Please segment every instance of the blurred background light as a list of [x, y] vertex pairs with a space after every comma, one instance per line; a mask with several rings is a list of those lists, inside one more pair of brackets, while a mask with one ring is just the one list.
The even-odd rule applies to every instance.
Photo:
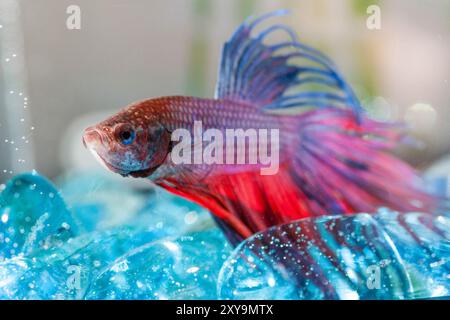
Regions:
[[436, 123], [437, 119], [437, 113], [435, 109], [429, 104], [423, 103], [416, 103], [407, 109], [405, 114], [404, 119], [406, 123], [413, 132], [421, 134], [431, 134], [435, 128]]

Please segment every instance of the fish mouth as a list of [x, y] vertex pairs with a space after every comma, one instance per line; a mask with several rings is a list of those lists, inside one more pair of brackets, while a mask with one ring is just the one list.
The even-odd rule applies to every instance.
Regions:
[[106, 136], [100, 132], [94, 127], [90, 127], [86, 129], [85, 130], [82, 137], [82, 141], [84, 146], [89, 149], [91, 145], [99, 144], [104, 145], [106, 141], [110, 139]]

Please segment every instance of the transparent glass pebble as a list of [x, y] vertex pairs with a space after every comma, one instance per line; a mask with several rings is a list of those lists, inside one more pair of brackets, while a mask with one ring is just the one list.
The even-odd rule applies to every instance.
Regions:
[[165, 299], [217, 299], [217, 293], [216, 288], [218, 275], [221, 267], [231, 250], [220, 230], [214, 228], [206, 231], [198, 232], [175, 239], [165, 239], [147, 244], [127, 253], [101, 274], [92, 284], [86, 297], [88, 299], [144, 299], [148, 300]]
[[16, 176], [7, 183], [0, 195], [0, 261], [19, 255], [26, 255], [37, 249], [47, 249], [53, 246], [61, 244], [78, 233], [78, 228], [64, 201], [61, 197], [57, 189], [47, 180], [43, 177], [36, 174], [27, 173]]
[[219, 297], [225, 299], [405, 299], [443, 297], [450, 295], [450, 280], [448, 276], [450, 266], [449, 219], [442, 216], [435, 217], [431, 215], [418, 213], [400, 214], [385, 209], [375, 215], [361, 214], [350, 216], [337, 216], [308, 219], [273, 228], [258, 234], [243, 242], [226, 261], [221, 271], [218, 285]]

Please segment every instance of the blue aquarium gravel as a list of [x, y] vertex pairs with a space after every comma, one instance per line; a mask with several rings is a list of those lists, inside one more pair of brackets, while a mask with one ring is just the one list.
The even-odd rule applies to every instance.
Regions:
[[255, 235], [233, 249], [206, 210], [194, 204], [160, 190], [127, 190], [122, 183], [98, 174], [78, 174], [59, 179], [59, 189], [36, 172], [17, 176], [3, 186], [0, 196], [0, 299], [353, 299], [404, 299], [449, 297], [450, 293], [449, 261], [450, 253], [450, 222], [447, 216], [416, 213], [400, 214], [383, 208], [373, 215], [364, 214], [306, 219], [270, 229]]

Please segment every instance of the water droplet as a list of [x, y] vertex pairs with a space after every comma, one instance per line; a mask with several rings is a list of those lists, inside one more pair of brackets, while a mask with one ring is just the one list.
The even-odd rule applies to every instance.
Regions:
[[187, 213], [184, 218], [185, 223], [189, 225], [195, 223], [197, 220], [197, 213], [194, 211], [190, 211], [192, 212]]
[[193, 266], [195, 267], [191, 267], [186, 270], [187, 273], [195, 273], [199, 271], [199, 267]]
[[438, 113], [432, 105], [425, 103], [416, 103], [409, 108], [406, 112], [404, 118], [405, 122], [409, 125], [411, 129], [418, 133], [429, 133], [433, 131], [438, 118]]
[[4, 213], [1, 217], [1, 221], [6, 224], [7, 223], [9, 219], [9, 215], [8, 213]]

